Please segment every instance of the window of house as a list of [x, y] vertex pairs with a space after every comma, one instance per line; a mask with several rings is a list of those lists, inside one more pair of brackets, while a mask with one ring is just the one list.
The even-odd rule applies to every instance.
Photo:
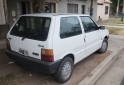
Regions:
[[81, 11], [82, 14], [85, 14], [85, 5], [81, 5], [82, 10]]
[[105, 6], [105, 14], [108, 14], [108, 6]]
[[87, 32], [90, 32], [98, 30], [98, 27], [97, 26], [91, 18], [86, 16], [87, 17], [84, 16], [82, 17], [80, 17], [80, 18], [82, 22], [83, 28], [84, 26], [84, 30], [87, 34]]
[[63, 17], [62, 19], [61, 17], [60, 24], [60, 38], [63, 38], [61, 39], [71, 37], [73, 36], [82, 34], [81, 26], [80, 25], [79, 21], [77, 17]]

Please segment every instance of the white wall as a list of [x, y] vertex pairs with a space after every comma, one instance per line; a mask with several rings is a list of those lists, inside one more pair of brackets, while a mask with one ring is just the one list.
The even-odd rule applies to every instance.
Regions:
[[81, 14], [81, 5], [85, 5], [85, 14], [89, 14], [91, 12], [88, 12], [88, 6], [90, 9], [90, 3], [89, 2], [91, 1], [88, 0], [84, 1], [70, 0], [68, 3], [68, 0], [61, 0], [58, 4], [58, 12], [61, 13], [67, 13], [67, 3], [79, 4], [78, 5], [78, 13]]
[[[97, 22], [99, 19], [99, 15], [101, 20], [105, 20], [109, 19], [109, 14], [110, 10], [109, 12], [110, 8], [110, 4], [109, 3], [105, 3], [102, 5], [98, 5], [97, 10]], [[105, 14], [105, 6], [108, 6], [108, 14]]]
[[0, 25], [3, 24], [5, 24], [5, 17], [3, 4], [3, 0], [0, 0]]
[[[105, 2], [103, 9], [104, 10], [102, 20], [107, 20], [109, 18], [109, 14], [110, 10], [109, 12], [110, 8], [110, 4], [106, 3]], [[108, 14], [105, 14], [105, 6], [108, 6]]]
[[[86, 0], [82, 1], [76, 0], [62, 0], [57, 4], [58, 6], [57, 12], [60, 13], [67, 13], [67, 3], [78, 4], [78, 14], [79, 14], [83, 13], [81, 12], [82, 8], [81, 10], [81, 5], [85, 5], [85, 14], [91, 15], [90, 14], [90, 10], [91, 0]], [[108, 3], [104, 3], [104, 0], [94, 0], [94, 7], [93, 12], [94, 10], [93, 15], [93, 19], [96, 21], [100, 20], [99, 19], [99, 15], [103, 21], [104, 20], [105, 20], [109, 18], [109, 13], [107, 14], [105, 14], [105, 6], [108, 6], [110, 10], [110, 4]], [[105, 5], [97, 5], [97, 3], [102, 3]]]

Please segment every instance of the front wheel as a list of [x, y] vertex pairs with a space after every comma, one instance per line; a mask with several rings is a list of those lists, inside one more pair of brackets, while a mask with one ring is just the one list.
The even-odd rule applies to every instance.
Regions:
[[67, 57], [63, 59], [55, 74], [54, 75], [55, 80], [61, 83], [64, 83], [69, 80], [72, 74], [73, 68], [73, 62], [72, 58], [68, 57]]
[[105, 39], [104, 38], [101, 48], [97, 51], [102, 54], [103, 53], [105, 53], [108, 47], [108, 41], [109, 40]]

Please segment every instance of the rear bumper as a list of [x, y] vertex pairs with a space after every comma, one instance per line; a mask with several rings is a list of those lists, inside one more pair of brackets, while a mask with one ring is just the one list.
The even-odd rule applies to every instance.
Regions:
[[5, 51], [5, 52], [8, 57], [13, 60], [20, 65], [29, 69], [33, 70], [34, 71], [41, 72], [49, 74], [51, 74], [55, 73], [59, 65], [61, 60], [59, 60], [55, 62], [47, 62], [40, 60], [29, 57], [24, 56], [12, 51], [8, 50]]

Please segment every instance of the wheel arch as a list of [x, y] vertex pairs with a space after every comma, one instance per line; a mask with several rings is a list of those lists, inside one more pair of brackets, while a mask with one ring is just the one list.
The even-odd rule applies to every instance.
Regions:
[[109, 37], [109, 36], [106, 35], [104, 38], [105, 39], [107, 39], [108, 41]]
[[73, 61], [74, 64], [75, 60], [74, 54], [70, 53], [66, 55], [65, 55], [63, 59], [67, 57], [70, 57]]

